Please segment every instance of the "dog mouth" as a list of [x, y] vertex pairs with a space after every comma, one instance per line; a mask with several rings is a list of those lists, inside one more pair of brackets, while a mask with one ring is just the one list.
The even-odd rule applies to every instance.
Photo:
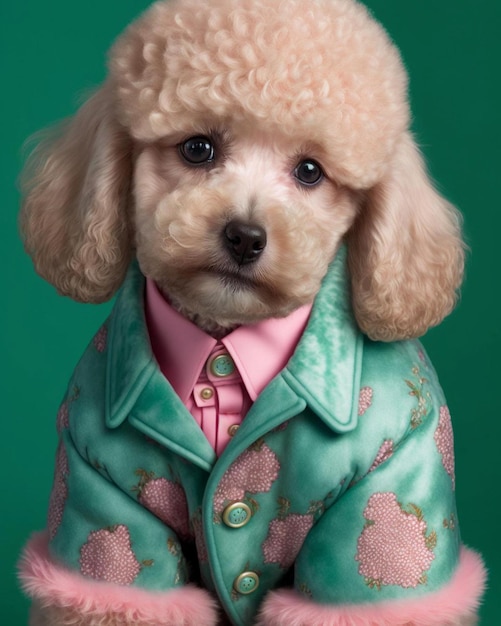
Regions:
[[216, 277], [219, 279], [223, 286], [229, 288], [234, 291], [249, 290], [256, 290], [259, 285], [255, 278], [249, 275], [243, 268], [239, 268], [236, 270], [230, 270], [226, 268], [210, 267], [206, 271], [211, 275]]

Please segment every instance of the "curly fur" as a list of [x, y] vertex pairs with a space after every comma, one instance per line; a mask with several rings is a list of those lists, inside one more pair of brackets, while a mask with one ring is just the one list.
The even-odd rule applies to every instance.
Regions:
[[436, 325], [453, 309], [463, 273], [464, 249], [460, 233], [461, 217], [457, 210], [436, 192], [428, 180], [421, 157], [411, 137], [406, 133], [397, 148], [387, 175], [367, 194], [362, 211], [356, 224], [348, 235], [354, 310], [360, 327], [373, 339], [388, 340], [421, 336], [430, 327]]
[[[67, 607], [50, 606], [43, 608], [34, 603], [31, 610], [29, 626], [118, 626], [159, 626], [157, 621], [149, 621], [139, 620], [132, 617], [129, 619], [121, 613], [109, 613], [105, 615], [89, 615], [83, 619], [81, 612]], [[205, 626], [218, 626], [218, 622], [215, 622], [208, 617], [206, 613], [202, 613], [191, 620], [188, 618], [184, 619], [180, 612], [172, 621], [164, 622], [170, 626], [199, 626], [202, 624]]]
[[[99, 302], [110, 298], [121, 283], [131, 255], [136, 253], [143, 272], [155, 280], [177, 308], [207, 330], [221, 330], [271, 316], [282, 316], [313, 298], [342, 239], [348, 240], [355, 315], [361, 328], [374, 339], [391, 340], [421, 335], [451, 311], [461, 281], [464, 257], [458, 214], [433, 188], [408, 129], [407, 78], [397, 49], [363, 6], [352, 0], [210, 0], [173, 0], [157, 2], [118, 39], [110, 55], [110, 74], [106, 82], [70, 121], [40, 145], [29, 162], [24, 178], [25, 200], [20, 218], [25, 243], [38, 271], [62, 293], [82, 301]], [[268, 231], [266, 254], [251, 268], [232, 268], [221, 247], [221, 233], [228, 221], [235, 218], [256, 222]], [[216, 144], [219, 158], [212, 168], [189, 168], [179, 156], [178, 143], [196, 134], [208, 135]], [[320, 186], [301, 190], [291, 173], [302, 156], [318, 160], [326, 175]]]
[[128, 157], [129, 139], [115, 119], [115, 109], [110, 89], [104, 88], [95, 94], [82, 108], [74, 118], [46, 135], [32, 155], [23, 174], [22, 184], [26, 197], [21, 211], [20, 222], [26, 249], [33, 259], [35, 267], [42, 277], [54, 284], [60, 293], [84, 302], [100, 302], [109, 299], [121, 284], [130, 260], [131, 252], [127, 213], [129, 200], [130, 162]]
[[173, 0], [157, 3], [125, 33], [115, 46], [111, 58], [111, 75], [117, 85], [120, 103], [120, 119], [137, 139], [153, 141], [175, 131], [190, 128], [201, 113], [206, 121], [226, 119], [237, 120], [253, 128], [257, 125], [269, 132], [281, 132], [329, 145], [337, 181], [364, 188], [375, 182], [386, 168], [388, 157], [409, 119], [406, 91], [407, 80], [398, 52], [379, 25], [371, 19], [365, 6], [350, 0], [326, 0], [271, 2], [264, 0], [220, 0], [201, 4], [198, 0]]
[[138, 588], [125, 587], [86, 578], [53, 562], [47, 548], [48, 537], [44, 532], [33, 535], [25, 550], [20, 565], [20, 573], [24, 589], [35, 599], [30, 616], [30, 626], [125, 626], [217, 626], [218, 614], [215, 601], [207, 591], [191, 585], [175, 588], [167, 592], [150, 593]]

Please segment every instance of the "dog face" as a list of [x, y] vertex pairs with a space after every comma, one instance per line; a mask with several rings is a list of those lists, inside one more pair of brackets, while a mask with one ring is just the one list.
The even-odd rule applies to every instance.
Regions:
[[111, 51], [107, 81], [62, 130], [41, 144], [27, 166], [21, 224], [27, 248], [39, 272], [63, 293], [81, 301], [99, 302], [110, 298], [121, 284], [132, 255], [137, 256], [143, 272], [154, 280], [177, 308], [205, 329], [220, 329], [286, 314], [313, 299], [341, 240], [347, 241], [354, 313], [362, 330], [375, 339], [398, 339], [420, 335], [451, 311], [462, 276], [463, 251], [457, 211], [434, 190], [408, 129], [407, 78], [397, 50], [363, 5], [352, 0], [163, 0], [155, 4], [119, 38]]
[[[353, 222], [357, 209], [355, 187], [363, 185], [385, 167], [385, 154], [408, 121], [408, 106], [400, 92], [406, 81], [395, 48], [371, 46], [371, 39], [383, 37], [380, 27], [366, 19], [366, 12], [350, 3], [316, 0], [310, 7], [301, 2], [290, 2], [286, 12], [279, 4], [250, 0], [206, 2], [176, 1], [157, 3], [118, 40], [111, 55], [111, 81], [116, 92], [118, 117], [139, 146], [134, 174], [134, 197], [137, 256], [144, 273], [154, 279], [175, 306], [204, 326], [230, 326], [283, 315], [313, 300], [343, 235]], [[366, 71], [355, 87], [348, 65], [364, 61], [378, 72]], [[337, 46], [332, 46], [333, 15], [337, 16], [338, 28], [347, 27]], [[194, 160], [185, 154], [188, 145], [203, 147], [207, 154]], [[367, 44], [353, 45], [358, 25], [364, 26]], [[350, 46], [357, 51], [343, 68], [341, 62]], [[383, 111], [385, 129], [376, 121]], [[394, 112], [391, 127], [388, 123], [388, 111]], [[250, 230], [257, 238], [248, 240]], [[252, 252], [246, 259], [245, 246]]]
[[250, 133], [226, 123], [225, 128], [208, 130], [202, 134], [194, 134], [194, 130], [164, 138], [161, 142], [142, 147], [137, 154], [134, 181], [137, 254], [143, 272], [152, 278], [179, 309], [206, 327], [211, 325], [230, 326], [269, 317], [280, 317], [313, 300], [341, 239], [353, 221], [357, 208], [355, 194], [332, 179], [323, 164], [321, 148], [277, 134], [270, 136], [256, 130]]

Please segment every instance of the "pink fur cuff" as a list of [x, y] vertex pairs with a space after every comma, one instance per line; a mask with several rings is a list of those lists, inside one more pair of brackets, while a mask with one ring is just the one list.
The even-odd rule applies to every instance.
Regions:
[[163, 592], [148, 592], [142, 589], [115, 585], [87, 579], [51, 561], [47, 548], [48, 540], [46, 533], [36, 533], [26, 546], [20, 564], [20, 577], [24, 591], [35, 600], [37, 605], [42, 608], [56, 607], [66, 610], [73, 615], [77, 614], [85, 620], [81, 623], [107, 623], [106, 619], [112, 616], [120, 619], [120, 623], [138, 626], [174, 626], [182, 624], [188, 626], [215, 626], [218, 620], [216, 604], [208, 592], [190, 585]]
[[462, 548], [459, 567], [448, 585], [425, 598], [403, 601], [383, 602], [379, 604], [327, 606], [317, 604], [291, 590], [283, 590], [271, 593], [266, 599], [257, 626], [452, 626], [469, 623], [467, 619], [473, 617], [478, 607], [480, 598], [485, 586], [486, 573], [481, 558], [473, 551]]

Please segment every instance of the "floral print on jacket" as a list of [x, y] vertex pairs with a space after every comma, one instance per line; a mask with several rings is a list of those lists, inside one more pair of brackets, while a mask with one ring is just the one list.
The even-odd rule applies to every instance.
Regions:
[[87, 578], [158, 593], [194, 581], [216, 594], [223, 610], [234, 625], [252, 626], [268, 592], [292, 584], [296, 594], [321, 605], [376, 604], [387, 601], [420, 598], [437, 590], [455, 574], [460, 546], [454, 495], [453, 447], [449, 413], [439, 383], [418, 342], [376, 343], [361, 334], [353, 319], [349, 302], [343, 250], [333, 264], [314, 305], [309, 324], [288, 365], [263, 391], [219, 459], [199, 428], [159, 370], [151, 351], [143, 310], [144, 278], [133, 263], [110, 318], [92, 341], [74, 373], [57, 419], [61, 440], [49, 517], [51, 558]]

